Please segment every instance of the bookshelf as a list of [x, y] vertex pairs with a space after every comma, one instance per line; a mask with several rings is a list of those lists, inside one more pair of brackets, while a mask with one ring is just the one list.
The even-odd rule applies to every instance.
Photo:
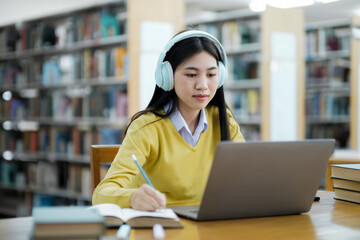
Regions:
[[357, 70], [359, 63], [359, 55], [358, 50], [359, 40], [355, 38], [354, 32], [359, 26], [360, 21], [358, 17], [328, 21], [326, 22], [314, 23], [306, 25], [306, 134], [306, 138], [335, 138], [337, 141], [337, 148], [347, 149], [350, 148], [359, 149], [358, 118], [358, 84], [359, 74]]
[[[217, 37], [222, 43], [228, 55], [228, 66], [229, 78], [224, 86], [226, 93], [227, 102], [234, 113], [242, 129], [245, 139], [250, 140], [287, 140], [304, 138], [304, 76], [303, 71], [305, 67], [302, 42], [304, 37], [303, 25], [304, 21], [302, 11], [297, 9], [289, 9], [285, 10], [269, 8], [261, 14], [245, 10], [238, 10], [223, 12], [204, 18], [192, 18], [187, 20], [187, 25], [191, 28], [205, 30]], [[278, 43], [286, 45], [293, 55], [289, 56], [280, 56]], [[293, 97], [286, 93], [290, 91], [284, 86], [278, 84], [288, 78], [289, 86], [294, 92]], [[279, 68], [288, 66], [284, 62], [290, 62], [291, 70]], [[279, 111], [283, 113], [283, 120], [277, 117]], [[274, 70], [274, 62], [278, 65], [279, 70]], [[286, 72], [284, 76], [279, 76], [280, 71]], [[289, 103], [281, 106], [278, 102]], [[278, 41], [279, 36], [283, 38], [282, 42]], [[295, 129], [291, 134], [289, 129]]]
[[[145, 22], [170, 24], [173, 28], [173, 34], [183, 28], [183, 0], [133, 0], [129, 1], [110, 0], [90, 5], [73, 11], [46, 16], [0, 27], [0, 153], [0, 214], [11, 216], [30, 215], [32, 206], [45, 205], [78, 205], [89, 204], [91, 200], [91, 180], [89, 160], [90, 144], [120, 144], [122, 131], [131, 115], [140, 110], [139, 75], [143, 67], [139, 61], [143, 50], [138, 47], [143, 37], [140, 26]], [[168, 10], [175, 6], [178, 11], [170, 14]], [[156, 6], [157, 12], [147, 10]], [[153, 74], [148, 77], [148, 81], [153, 81]]]

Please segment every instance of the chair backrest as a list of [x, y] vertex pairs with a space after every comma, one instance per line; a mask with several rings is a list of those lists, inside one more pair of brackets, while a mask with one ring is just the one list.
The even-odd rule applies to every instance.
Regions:
[[91, 171], [92, 189], [92, 193], [96, 187], [99, 183], [101, 179], [100, 178], [100, 167], [101, 163], [111, 163], [114, 159], [119, 149], [120, 145], [91, 145], [90, 148], [90, 165]]

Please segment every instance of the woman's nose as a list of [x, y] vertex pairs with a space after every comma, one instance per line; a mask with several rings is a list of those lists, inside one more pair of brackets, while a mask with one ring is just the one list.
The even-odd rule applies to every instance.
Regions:
[[196, 83], [196, 88], [199, 89], [207, 89], [208, 86], [207, 81], [206, 75], [199, 75], [199, 76]]

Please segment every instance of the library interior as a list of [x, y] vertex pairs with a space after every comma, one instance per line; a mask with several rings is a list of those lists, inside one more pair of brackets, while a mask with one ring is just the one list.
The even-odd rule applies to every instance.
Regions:
[[[325, 236], [360, 236], [360, 223], [333, 217], [347, 213], [354, 218], [360, 216], [360, 181], [360, 135], [360, 2], [356, 0], [309, 0], [305, 1], [245, 0], [90, 0], [84, 1], [0, 0], [0, 238], [7, 228], [17, 223], [14, 219], [32, 216], [34, 207], [71, 206], [90, 206], [94, 186], [100, 180], [94, 180], [94, 172], [90, 162], [97, 152], [91, 145], [109, 145], [101, 164], [96, 169], [95, 178], [103, 179], [121, 143], [123, 133], [131, 117], [139, 111], [145, 109], [152, 96], [155, 86], [155, 71], [157, 59], [165, 44], [178, 32], [185, 29], [197, 29], [211, 34], [220, 41], [226, 52], [228, 77], [223, 85], [226, 102], [240, 126], [245, 141], [292, 141], [312, 139], [336, 139], [335, 148], [324, 171], [317, 195], [321, 197], [315, 212], [283, 220], [275, 218], [270, 226], [289, 234], [297, 234], [297, 226], [305, 228], [301, 239], [319, 239]], [[218, 226], [219, 232], [210, 229], [212, 222], [200, 223], [194, 227], [190, 222], [182, 220], [185, 229], [191, 229], [191, 233], [182, 230], [166, 231], [168, 239], [191, 239], [220, 237], [221, 232], [239, 228], [228, 239], [236, 239], [239, 233], [250, 237], [266, 239], [268, 223], [243, 218], [245, 226], [238, 227], [239, 220]], [[336, 168], [331, 164], [350, 164], [359, 178], [347, 180], [356, 182], [358, 186], [344, 186], [332, 172]], [[138, 229], [136, 239], [152, 239], [148, 232]], [[277, 239], [285, 236], [270, 231]], [[326, 221], [315, 221], [325, 215]], [[327, 212], [321, 215], [320, 210], [326, 208]], [[292, 226], [286, 230], [285, 221]], [[265, 232], [257, 232], [256, 228], [262, 228]]]

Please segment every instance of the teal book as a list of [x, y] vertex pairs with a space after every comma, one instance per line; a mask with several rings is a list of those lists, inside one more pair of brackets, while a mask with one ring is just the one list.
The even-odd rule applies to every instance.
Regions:
[[88, 209], [88, 207], [82, 206], [62, 206], [60, 207], [34, 207], [32, 215], [33, 219], [33, 230], [31, 234], [31, 239], [68, 238], [97, 238], [104, 234], [104, 218], [95, 210]]

